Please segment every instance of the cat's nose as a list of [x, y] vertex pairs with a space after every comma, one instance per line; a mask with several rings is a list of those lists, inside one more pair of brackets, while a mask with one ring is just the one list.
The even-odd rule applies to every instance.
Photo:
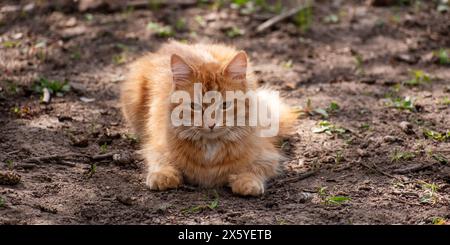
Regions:
[[216, 123], [214, 122], [210, 123], [208, 123], [208, 126], [211, 130], [215, 127]]

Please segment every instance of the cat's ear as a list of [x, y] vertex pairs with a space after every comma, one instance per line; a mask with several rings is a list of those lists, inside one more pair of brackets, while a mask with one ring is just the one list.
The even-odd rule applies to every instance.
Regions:
[[236, 54], [232, 60], [228, 63], [224, 71], [224, 74], [232, 79], [244, 79], [246, 78], [247, 66], [247, 56], [245, 52], [244, 51], [240, 51], [240, 52]]
[[191, 83], [191, 79], [193, 75], [193, 71], [191, 67], [179, 56], [175, 54], [173, 54], [170, 61], [171, 65], [171, 70], [173, 75], [173, 79], [175, 86], [180, 86], [184, 85], [189, 84]]

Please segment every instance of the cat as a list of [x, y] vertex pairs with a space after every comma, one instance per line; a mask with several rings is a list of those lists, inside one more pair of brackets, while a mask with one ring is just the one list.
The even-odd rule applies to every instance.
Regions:
[[[225, 97], [225, 91], [258, 91], [259, 95], [263, 94], [266, 99], [271, 99], [267, 95], [270, 90], [257, 88], [257, 80], [253, 74], [246, 52], [221, 44], [187, 44], [175, 41], [169, 41], [156, 52], [145, 55], [130, 65], [130, 71], [121, 89], [121, 101], [123, 114], [135, 133], [141, 140], [142, 147], [141, 151], [148, 167], [146, 183], [152, 190], [165, 190], [179, 187], [184, 181], [204, 187], [214, 187], [228, 185], [235, 194], [245, 196], [261, 196], [265, 191], [265, 182], [279, 173], [279, 163], [282, 157], [276, 145], [278, 137], [261, 137], [257, 134], [259, 126], [216, 126], [216, 122], [202, 122], [202, 126], [174, 126], [171, 122], [171, 112], [179, 104], [171, 103], [170, 96], [176, 91], [184, 91], [193, 96], [193, 83], [200, 83], [202, 92], [217, 91]], [[279, 135], [288, 133], [297, 117], [286, 104], [275, 98], [268, 103], [281, 106]], [[204, 112], [204, 105], [190, 104], [194, 113], [196, 109]], [[224, 102], [224, 107], [230, 106]], [[249, 106], [246, 101], [245, 106]]]

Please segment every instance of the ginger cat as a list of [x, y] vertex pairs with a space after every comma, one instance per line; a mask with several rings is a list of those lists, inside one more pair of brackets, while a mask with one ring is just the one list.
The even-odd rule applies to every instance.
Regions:
[[[185, 44], [173, 41], [164, 45], [155, 53], [150, 53], [131, 64], [130, 71], [126, 82], [122, 85], [121, 98], [123, 113], [142, 143], [142, 153], [148, 167], [146, 183], [152, 190], [163, 190], [179, 187], [184, 181], [206, 187], [229, 185], [233, 193], [245, 196], [259, 196], [265, 192], [265, 181], [277, 174], [281, 155], [275, 145], [277, 137], [261, 137], [257, 134], [259, 126], [220, 126], [215, 120], [202, 122], [201, 126], [174, 126], [171, 120], [171, 111], [180, 104], [172, 103], [170, 97], [175, 91], [185, 91], [193, 96], [193, 83], [200, 83], [203, 94], [209, 91], [217, 91], [225, 97], [225, 91], [257, 91], [256, 80], [250, 70], [246, 53], [225, 45], [215, 44]], [[283, 134], [296, 118], [283, 103], [275, 99], [268, 102], [281, 105], [280, 126]], [[190, 103], [193, 110], [204, 112], [206, 106]], [[270, 99], [265, 90], [259, 90], [266, 98]], [[230, 107], [225, 101], [223, 107]], [[245, 106], [249, 106], [246, 101]]]

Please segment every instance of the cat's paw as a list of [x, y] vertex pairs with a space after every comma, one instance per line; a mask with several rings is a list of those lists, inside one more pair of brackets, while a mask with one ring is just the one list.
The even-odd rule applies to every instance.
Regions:
[[254, 176], [250, 175], [237, 175], [230, 178], [230, 186], [232, 190], [233, 193], [238, 195], [245, 196], [259, 196], [263, 194], [264, 194], [264, 183], [258, 178]]
[[167, 167], [168, 168], [163, 168], [159, 170], [151, 172], [148, 174], [146, 182], [147, 186], [152, 190], [159, 190], [161, 191], [169, 189], [173, 189], [178, 187], [181, 185], [182, 181], [181, 175], [176, 169]]

